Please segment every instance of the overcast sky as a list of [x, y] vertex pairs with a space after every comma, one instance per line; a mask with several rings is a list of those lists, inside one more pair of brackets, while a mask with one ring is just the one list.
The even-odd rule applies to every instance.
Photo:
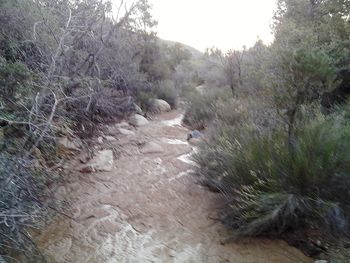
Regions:
[[159, 22], [158, 29], [158, 36], [164, 39], [176, 41], [192, 46], [202, 51], [208, 47], [215, 46], [225, 50], [232, 48], [236, 49], [240, 49], [245, 45], [248, 47], [254, 44], [258, 37], [266, 43], [270, 43], [273, 38], [270, 27], [274, 10], [276, 5], [276, 0], [149, 0], [153, 5], [153, 16]]

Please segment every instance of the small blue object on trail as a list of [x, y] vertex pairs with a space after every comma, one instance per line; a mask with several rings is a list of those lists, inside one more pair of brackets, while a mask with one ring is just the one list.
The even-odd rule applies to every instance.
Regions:
[[187, 139], [188, 141], [193, 138], [200, 138], [202, 135], [202, 133], [197, 130], [194, 130], [192, 131], [188, 134]]

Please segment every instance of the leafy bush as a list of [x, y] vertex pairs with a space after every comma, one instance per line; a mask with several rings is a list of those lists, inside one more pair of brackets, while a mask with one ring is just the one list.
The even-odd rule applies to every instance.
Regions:
[[214, 111], [213, 111], [215, 100], [211, 96], [207, 96], [199, 94], [198, 92], [194, 92], [189, 96], [188, 100], [188, 104], [184, 115], [183, 122], [191, 128], [201, 130], [207, 127], [210, 120], [214, 119]]
[[235, 100], [229, 90], [221, 88], [222, 89], [214, 89], [206, 91], [202, 94], [194, 90], [187, 98], [188, 103], [183, 122], [193, 129], [201, 130], [207, 128], [210, 123], [214, 123], [217, 128], [220, 126], [233, 126], [242, 122], [246, 114], [246, 105], [241, 101]]
[[173, 109], [177, 108], [178, 100], [178, 92], [175, 87], [174, 82], [169, 80], [165, 80], [167, 81], [163, 81], [159, 82], [155, 90], [155, 93], [158, 98], [166, 101], [167, 102], [168, 102], [172, 109]]
[[329, 233], [334, 234], [346, 233], [349, 229], [350, 203], [350, 138], [350, 126], [343, 118], [331, 116], [327, 118], [320, 116], [309, 124], [299, 127], [291, 145], [288, 141], [286, 134], [276, 131], [269, 134], [259, 133], [252, 129], [245, 128], [232, 130], [227, 130], [220, 136], [211, 139], [208, 144], [202, 146], [201, 153], [195, 157], [200, 166], [198, 172], [209, 186], [220, 191], [227, 198], [228, 204], [223, 221], [229, 226], [237, 230], [236, 234], [249, 236], [264, 235], [280, 235], [290, 230], [309, 229], [315, 227], [319, 229], [325, 226]]

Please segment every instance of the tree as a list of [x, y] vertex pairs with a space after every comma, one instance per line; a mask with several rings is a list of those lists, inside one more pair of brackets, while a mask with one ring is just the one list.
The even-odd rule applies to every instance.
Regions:
[[237, 87], [243, 85], [242, 74], [242, 67], [245, 50], [242, 51], [230, 50], [225, 53], [223, 53], [220, 49], [216, 48], [212, 48], [206, 50], [207, 57], [214, 59], [214, 64], [216, 60], [217, 65], [221, 68], [226, 78], [228, 84], [232, 92], [233, 96], [237, 96], [236, 91]]
[[303, 104], [309, 103], [314, 100], [320, 99], [322, 93], [335, 87], [335, 70], [328, 56], [323, 52], [319, 50], [312, 50], [298, 49], [291, 52], [289, 50], [282, 54], [273, 74], [274, 93], [275, 101], [277, 108], [285, 114], [288, 127], [288, 131], [289, 139], [292, 139], [298, 112]]

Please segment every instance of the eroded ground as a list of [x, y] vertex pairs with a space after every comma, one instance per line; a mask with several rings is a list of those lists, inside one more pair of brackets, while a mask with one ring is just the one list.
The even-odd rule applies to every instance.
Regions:
[[[96, 173], [80, 173], [75, 171], [72, 164], [70, 179], [65, 186], [61, 186], [56, 194], [67, 201], [67, 213], [74, 219], [59, 218], [48, 227], [39, 238], [39, 245], [52, 262], [79, 263], [160, 262], [196, 262], [272, 263], [276, 262], [287, 263], [313, 262], [299, 251], [282, 241], [273, 241], [265, 239], [244, 240], [231, 244], [222, 245], [222, 241], [230, 235], [217, 219], [217, 195], [198, 184], [195, 176], [190, 174], [193, 164], [187, 158], [193, 149], [186, 142], [188, 130], [180, 125], [181, 116], [179, 112], [171, 112], [156, 117], [149, 125], [137, 129], [134, 135], [115, 135], [118, 140], [112, 143], [122, 154], [115, 161], [115, 167], [112, 172]], [[153, 142], [159, 145], [162, 149], [145, 149], [145, 142]]]

